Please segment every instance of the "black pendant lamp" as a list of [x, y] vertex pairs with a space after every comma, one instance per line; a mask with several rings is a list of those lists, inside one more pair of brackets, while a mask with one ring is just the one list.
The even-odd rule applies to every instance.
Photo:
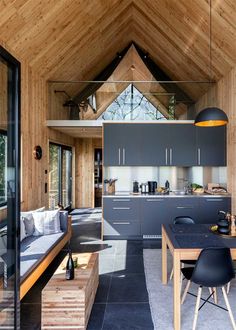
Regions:
[[216, 107], [210, 107], [203, 109], [196, 117], [194, 125], [197, 126], [207, 127], [222, 126], [227, 124], [228, 122], [228, 118], [224, 111]]
[[[226, 125], [228, 122], [228, 118], [224, 111], [216, 107], [210, 107], [203, 109], [196, 117], [194, 124], [196, 126], [208, 127], [221, 126]], [[209, 4], [210, 10], [209, 14], [210, 20], [210, 34], [209, 47], [210, 51], [209, 58], [209, 76], [212, 77], [212, 17], [211, 19], [212, 11], [212, 0], [210, 0]]]

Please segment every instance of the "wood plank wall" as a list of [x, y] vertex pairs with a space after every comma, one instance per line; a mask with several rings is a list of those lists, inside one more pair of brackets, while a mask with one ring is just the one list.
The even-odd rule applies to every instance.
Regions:
[[94, 148], [102, 148], [102, 139], [86, 138], [88, 139], [76, 139], [75, 148], [75, 165], [76, 163], [75, 172], [75, 203], [76, 207], [94, 207]]
[[217, 106], [224, 110], [228, 116], [229, 122], [227, 129], [227, 179], [228, 189], [232, 196], [232, 211], [236, 214], [236, 66], [224, 77], [204, 95], [199, 100], [196, 104], [196, 108], [197, 112], [198, 112], [205, 107], [210, 106]]

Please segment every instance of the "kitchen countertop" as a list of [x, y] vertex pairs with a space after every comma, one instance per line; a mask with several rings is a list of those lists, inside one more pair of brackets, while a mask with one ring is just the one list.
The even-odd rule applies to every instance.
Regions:
[[168, 194], [161, 194], [157, 193], [153, 194], [144, 194], [138, 193], [140, 194], [134, 194], [131, 192], [124, 192], [120, 191], [122, 192], [117, 192], [113, 194], [103, 193], [103, 197], [114, 198], [114, 197], [133, 198], [171, 198], [175, 197], [180, 198], [194, 198], [198, 197], [203, 198], [218, 198], [231, 197], [231, 195], [230, 193], [222, 194], [215, 194], [213, 195], [205, 193], [203, 194], [185, 194], [187, 195], [181, 194], [176, 194], [172, 192], [171, 192]]

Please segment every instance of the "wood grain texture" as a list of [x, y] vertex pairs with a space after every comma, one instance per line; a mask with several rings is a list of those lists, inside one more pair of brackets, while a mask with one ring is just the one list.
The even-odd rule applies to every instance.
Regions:
[[75, 203], [76, 207], [94, 207], [94, 148], [102, 148], [102, 139], [95, 139], [90, 138], [86, 139], [76, 139], [75, 152], [76, 157], [75, 160], [76, 167], [75, 170]]
[[236, 111], [235, 113], [236, 105], [236, 67], [235, 67], [200, 99], [196, 104], [196, 111], [198, 112], [204, 108], [210, 106], [217, 106], [224, 110], [229, 118], [229, 122], [227, 126], [227, 186], [229, 191], [232, 195], [232, 211], [235, 215], [236, 211]]
[[75, 269], [75, 279], [69, 281], [65, 279], [65, 267], [68, 256], [65, 258], [52, 277], [45, 287], [42, 292], [42, 330], [55, 329], [62, 329], [66, 328], [71, 329], [86, 329], [98, 286], [99, 277], [98, 273], [98, 254], [94, 253], [86, 253], [84, 254], [73, 254], [73, 257], [77, 257], [79, 268]]
[[43, 273], [49, 265], [61, 250], [70, 239], [72, 234], [71, 221], [71, 216], [68, 216], [68, 231], [64, 237], [63, 238], [45, 257], [40, 263], [29, 275], [20, 285], [20, 299], [22, 299], [25, 295], [35, 283], [38, 279]]
[[[59, 1], [53, 0], [45, 2], [37, 1], [1, 1], [0, 6], [0, 38], [2, 42], [29, 63], [32, 68], [46, 79], [79, 80], [91, 80], [109, 64], [117, 52], [121, 50], [132, 41], [136, 41], [173, 80], [208, 80], [210, 76], [209, 59], [210, 45], [209, 40], [210, 26], [209, 11], [209, 1], [203, 0], [161, 0], [157, 1], [149, 0], [119, 0], [82, 2], [78, 0]], [[236, 64], [236, 44], [231, 41], [236, 39], [236, 28], [235, 21], [236, 5], [234, 0], [221, 1], [217, 0], [212, 0], [212, 48], [213, 52], [212, 65], [213, 78], [219, 80], [229, 72]], [[196, 99], [207, 90], [203, 85], [195, 86], [187, 85], [186, 90]]]

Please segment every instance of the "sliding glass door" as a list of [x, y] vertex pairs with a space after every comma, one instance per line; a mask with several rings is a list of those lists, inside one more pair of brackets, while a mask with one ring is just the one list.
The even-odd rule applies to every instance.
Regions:
[[20, 67], [20, 63], [5, 50], [0, 45], [0, 329], [19, 329], [19, 283], [20, 279], [19, 268], [19, 262], [20, 206], [20, 147]]
[[50, 209], [56, 208], [59, 204], [66, 208], [70, 208], [72, 204], [72, 149], [69, 147], [53, 143], [50, 143], [49, 148], [50, 169], [49, 172], [49, 205]]

